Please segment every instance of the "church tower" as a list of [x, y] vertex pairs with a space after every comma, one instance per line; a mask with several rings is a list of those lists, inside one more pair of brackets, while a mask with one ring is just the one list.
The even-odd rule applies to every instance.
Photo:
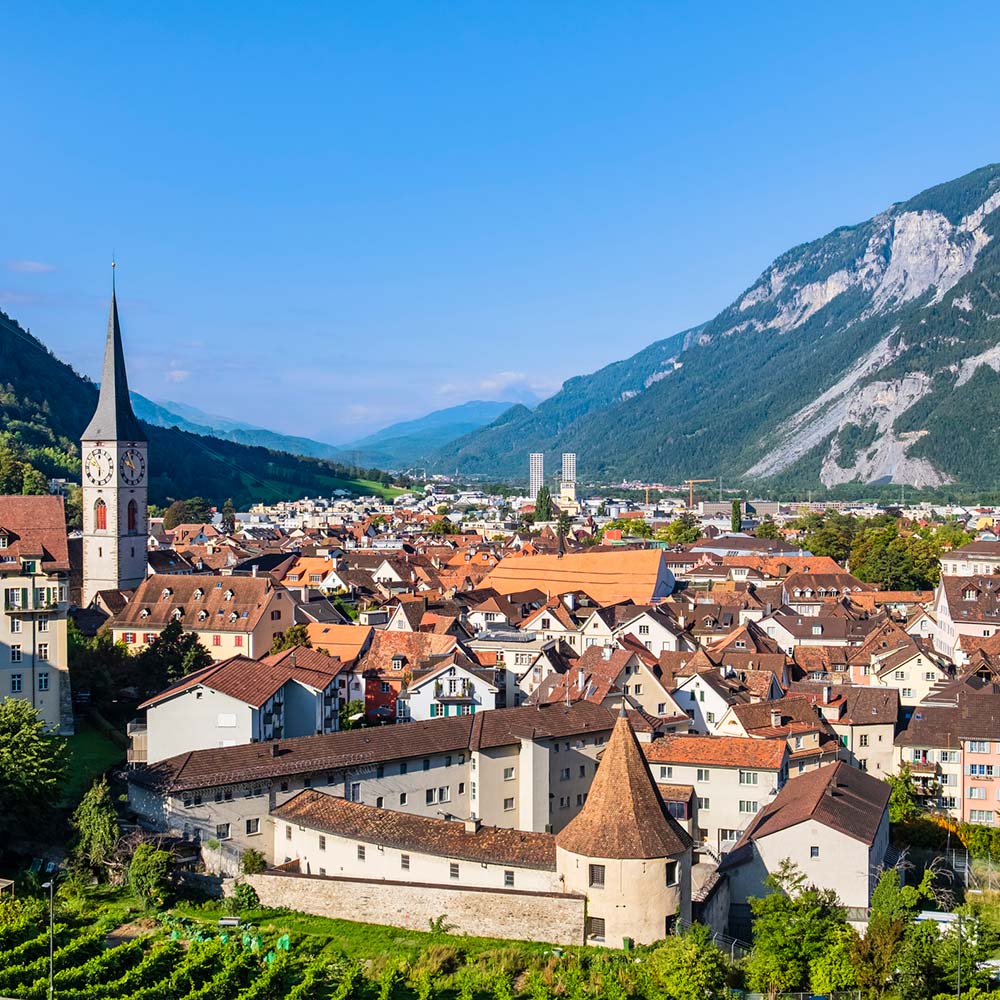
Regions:
[[116, 299], [113, 291], [108, 327], [103, 372], [97, 409], [82, 437], [83, 592], [82, 605], [88, 606], [98, 591], [108, 589], [135, 589], [147, 574], [147, 486], [148, 480], [147, 441], [130, 402]]

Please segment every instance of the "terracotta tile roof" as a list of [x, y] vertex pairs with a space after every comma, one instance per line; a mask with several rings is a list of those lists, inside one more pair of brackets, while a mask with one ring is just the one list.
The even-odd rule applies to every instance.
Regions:
[[112, 623], [115, 628], [134, 627], [138, 629], [161, 628], [167, 625], [176, 611], [182, 612], [179, 620], [185, 629], [224, 632], [250, 632], [256, 627], [276, 593], [280, 593], [289, 613], [285, 620], [290, 623], [294, 598], [268, 577], [223, 577], [200, 575], [157, 575], [147, 577], [139, 586], [134, 596]]
[[[371, 643], [359, 663], [363, 670], [373, 670], [379, 675], [402, 677], [406, 673], [432, 666], [436, 659], [443, 658], [456, 649], [457, 641], [454, 636], [425, 632], [410, 632], [377, 630], [372, 634]], [[394, 666], [394, 658], [401, 658], [399, 667]]]
[[365, 648], [374, 630], [369, 626], [314, 623], [307, 624], [306, 631], [313, 648], [326, 650], [330, 655], [338, 657], [345, 663], [355, 660]]
[[837, 762], [802, 774], [784, 785], [772, 801], [765, 805], [750, 824], [734, 851], [721, 867], [738, 864], [748, 856], [740, 849], [754, 841], [810, 820], [817, 822], [865, 844], [872, 845], [887, 807], [890, 791], [888, 784], [843, 762]]
[[557, 845], [568, 852], [587, 857], [614, 859], [664, 858], [681, 854], [690, 848], [692, 840], [668, 813], [656, 787], [627, 717], [621, 714], [616, 722], [611, 738], [601, 757], [599, 767], [583, 809], [556, 837]]
[[343, 665], [339, 660], [303, 646], [266, 657], [260, 661], [237, 655], [187, 675], [140, 705], [139, 709], [149, 708], [193, 688], [200, 686], [225, 694], [258, 708], [290, 680], [296, 680], [319, 690], [324, 689], [339, 672]]
[[665, 802], [669, 801], [678, 802], [690, 802], [695, 790], [693, 786], [657, 782], [657, 789], [661, 797]]
[[649, 762], [675, 764], [692, 764], [703, 766], [780, 770], [787, 751], [787, 743], [779, 740], [763, 740], [746, 737], [680, 735], [668, 735], [643, 746], [645, 754]]
[[7, 547], [0, 551], [0, 571], [7, 571], [9, 562], [15, 563], [15, 572], [20, 572], [19, 561], [21, 557], [32, 557], [40, 559], [40, 569], [44, 572], [69, 572], [70, 562], [63, 499], [59, 496], [46, 496], [0, 496], [0, 529], [7, 534]]
[[752, 556], [723, 556], [723, 566], [744, 567], [755, 569], [772, 578], [782, 578], [791, 573], [810, 573], [833, 574], [845, 572], [842, 567], [830, 557], [822, 556], [790, 556], [776, 557]]
[[[830, 720], [834, 724], [859, 726], [868, 725], [895, 725], [899, 714], [899, 692], [894, 688], [861, 687], [849, 685], [836, 685], [831, 688], [831, 702], [841, 706], [842, 710], [838, 717]], [[794, 682], [789, 686], [788, 697], [804, 696], [815, 705], [823, 705], [824, 685], [820, 682]]]
[[660, 549], [642, 549], [628, 550], [615, 549], [605, 552], [572, 553], [566, 555], [508, 556], [497, 565], [486, 579], [487, 584], [503, 594], [534, 587], [549, 593], [564, 593], [582, 589], [602, 605], [629, 599], [639, 603], [653, 599], [657, 581], [664, 569], [663, 554]]
[[[786, 729], [797, 732], [816, 730], [827, 731], [828, 727], [818, 714], [808, 699], [786, 697], [781, 700], [732, 705], [732, 711], [748, 734], [775, 734]], [[772, 721], [772, 713], [777, 713], [781, 721], [775, 726]]]
[[474, 833], [466, 831], [464, 823], [413, 815], [393, 810], [379, 809], [314, 790], [305, 790], [270, 812], [275, 818], [318, 831], [388, 847], [487, 864], [506, 865], [544, 870], [556, 870], [556, 839], [550, 834], [483, 826]]
[[[960, 576], [942, 576], [940, 583], [945, 595], [952, 620], [957, 623], [969, 621], [1000, 623], [1000, 576], [990, 575]], [[966, 600], [963, 594], [970, 590], [974, 595], [972, 599]]]
[[253, 781], [266, 781], [282, 777], [357, 768], [382, 762], [471, 749], [484, 749], [509, 745], [523, 739], [564, 738], [609, 733], [615, 720], [611, 711], [586, 703], [567, 706], [498, 709], [470, 715], [353, 730], [275, 741], [194, 751], [136, 768], [129, 775], [138, 785], [176, 792]]

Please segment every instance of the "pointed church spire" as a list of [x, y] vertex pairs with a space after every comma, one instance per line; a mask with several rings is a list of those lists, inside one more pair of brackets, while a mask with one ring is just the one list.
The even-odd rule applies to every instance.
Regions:
[[113, 289], [110, 310], [103, 370], [98, 404], [93, 417], [82, 436], [84, 441], [146, 441], [145, 435], [133, 411], [130, 399], [116, 298], [113, 273]]

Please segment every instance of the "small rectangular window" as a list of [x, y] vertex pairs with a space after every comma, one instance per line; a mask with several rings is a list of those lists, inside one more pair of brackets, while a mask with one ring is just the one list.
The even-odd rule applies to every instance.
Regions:
[[291, 825], [286, 825], [285, 830], [285, 839], [289, 842], [292, 838], [292, 829]]
[[818, 858], [820, 855], [820, 850], [819, 846], [814, 845], [810, 847], [810, 858]]
[[402, 853], [400, 856], [400, 861], [401, 869], [408, 871], [410, 868], [410, 855], [407, 853]]
[[326, 850], [326, 836], [321, 834], [318, 837], [318, 844], [319, 850], [324, 851]]
[[513, 797], [508, 797], [503, 800], [503, 805], [504, 811], [514, 811], [514, 801], [515, 801]]
[[459, 863], [451, 862], [449, 868], [450, 878], [455, 880], [459, 879], [460, 873]]
[[605, 919], [592, 916], [588, 916], [586, 922], [586, 935], [588, 939], [603, 941], [605, 938]]
[[676, 861], [670, 861], [665, 864], [665, 886], [673, 886], [677, 884], [678, 865]]
[[220, 840], [228, 840], [230, 837], [230, 824], [228, 823], [216, 824], [216, 838]]
[[503, 771], [503, 780], [510, 781], [514, 780], [515, 772], [513, 767], [505, 767]]
[[604, 888], [605, 884], [605, 865], [592, 864], [588, 866], [588, 883], [591, 888]]
[[504, 887], [513, 888], [515, 884], [515, 872], [512, 870], [504, 870]]
[[364, 845], [357, 845], [357, 859], [360, 861], [365, 861], [366, 849]]
[[399, 802], [400, 806], [405, 806], [407, 803], [407, 799], [408, 797], [406, 792], [401, 792], [399, 798]]
[[260, 822], [259, 818], [246, 819], [246, 835], [255, 835], [260, 832], [259, 827]]
[[424, 758], [422, 762], [422, 769], [425, 771], [429, 771], [431, 763], [429, 758]]

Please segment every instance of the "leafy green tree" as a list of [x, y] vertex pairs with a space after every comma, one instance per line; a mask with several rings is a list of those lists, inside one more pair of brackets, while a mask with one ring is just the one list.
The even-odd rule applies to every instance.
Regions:
[[106, 866], [113, 856], [121, 834], [116, 810], [112, 801], [106, 777], [102, 776], [99, 780], [95, 781], [84, 795], [71, 819], [71, 826], [74, 832], [73, 854], [75, 859], [101, 878], [106, 873]]
[[135, 676], [135, 661], [123, 643], [115, 643], [110, 630], [99, 632], [96, 637], [90, 638], [82, 635], [71, 617], [67, 623], [68, 661], [71, 685], [74, 693], [89, 693], [90, 703], [100, 712], [116, 721], [114, 709], [122, 688], [129, 687], [141, 680]]
[[430, 523], [427, 528], [427, 533], [431, 535], [449, 535], [459, 533], [459, 528], [446, 517], [441, 517]]
[[742, 505], [740, 499], [733, 499], [731, 506], [731, 531], [735, 533], [742, 531]]
[[937, 950], [936, 959], [946, 990], [950, 993], [957, 992], [960, 967], [963, 996], [973, 996], [973, 989], [988, 991], [991, 974], [989, 967], [985, 964], [997, 947], [998, 937], [990, 922], [982, 919], [982, 914], [978, 906], [968, 903], [956, 908], [955, 913], [962, 918], [950, 924], [941, 937]]
[[186, 501], [180, 500], [176, 500], [169, 505], [163, 516], [163, 526], [165, 530], [170, 531], [177, 527], [179, 524], [192, 523], [189, 506]]
[[755, 531], [756, 538], [776, 539], [781, 537], [778, 527], [770, 516], [766, 516], [757, 527]]
[[560, 540], [565, 540], [569, 534], [571, 529], [571, 520], [567, 512], [563, 511], [559, 515], [557, 523], [557, 535]]
[[306, 624], [297, 624], [290, 626], [282, 632], [274, 636], [270, 650], [271, 654], [280, 652], [300, 646], [312, 647]]
[[185, 632], [179, 620], [172, 620], [146, 647], [135, 656], [138, 676], [144, 679], [146, 686], [153, 685], [152, 694], [168, 684], [210, 664], [212, 660], [210, 653], [202, 644], [194, 632]]
[[0, 845], [10, 837], [43, 827], [59, 800], [61, 782], [66, 770], [65, 740], [46, 730], [39, 714], [27, 700], [6, 698], [0, 702]]
[[339, 728], [342, 730], [350, 730], [363, 727], [365, 724], [365, 705], [363, 701], [359, 699], [341, 703], [339, 711]]
[[671, 1000], [702, 1000], [726, 995], [725, 989], [729, 970], [725, 957], [713, 943], [708, 929], [703, 924], [694, 924], [689, 931], [664, 939], [648, 956], [649, 975], [657, 988], [656, 995]]
[[241, 873], [247, 875], [257, 874], [265, 870], [267, 866], [265, 857], [261, 852], [253, 849], [248, 849], [241, 855], [240, 867]]
[[212, 507], [206, 499], [200, 496], [196, 496], [186, 500], [189, 515], [192, 519], [189, 523], [199, 524], [210, 523], [213, 517]]
[[754, 919], [754, 935], [753, 948], [746, 967], [750, 988], [772, 996], [806, 986], [810, 982], [813, 964], [822, 958], [837, 942], [846, 925], [842, 908], [834, 891], [820, 889], [808, 883], [804, 874], [786, 858], [765, 882], [769, 895], [749, 900]]
[[170, 852], [159, 849], [149, 843], [141, 843], [136, 847], [128, 868], [128, 884], [132, 893], [148, 907], [161, 907], [167, 900], [173, 867], [173, 856]]
[[852, 956], [852, 948], [854, 941], [854, 934], [848, 926], [836, 929], [829, 947], [811, 960], [809, 968], [810, 990], [818, 994], [828, 994], [838, 991], [851, 989], [858, 983]]
[[633, 537], [649, 538], [653, 537], [653, 528], [642, 518], [619, 518], [607, 522], [601, 530], [602, 535], [610, 530], [620, 530], [624, 536]]
[[222, 520], [221, 529], [224, 534], [230, 535], [234, 533], [236, 528], [236, 510], [232, 498], [228, 498], [225, 502], [222, 509]]
[[22, 488], [20, 492], [24, 495], [43, 495], [48, 494], [48, 479], [44, 474], [31, 465], [25, 464], [23, 468]]
[[537, 494], [535, 501], [534, 521], [538, 523], [552, 521], [553, 507], [551, 494], [549, 489], [546, 485], [542, 485]]
[[890, 823], [903, 823], [913, 819], [920, 814], [921, 808], [917, 797], [909, 764], [903, 763], [896, 774], [887, 775], [885, 781], [890, 785], [889, 814]]
[[696, 517], [691, 512], [684, 512], [665, 526], [657, 530], [655, 536], [657, 540], [663, 541], [673, 544], [684, 544], [696, 541], [701, 534]]
[[906, 931], [897, 956], [896, 987], [899, 998], [933, 997], [946, 989], [938, 963], [938, 953], [941, 943], [941, 936], [937, 924], [931, 921], [912, 922]]
[[597, 509], [597, 516], [601, 518], [608, 516], [608, 508], [606, 502], [602, 501], [599, 505]]

